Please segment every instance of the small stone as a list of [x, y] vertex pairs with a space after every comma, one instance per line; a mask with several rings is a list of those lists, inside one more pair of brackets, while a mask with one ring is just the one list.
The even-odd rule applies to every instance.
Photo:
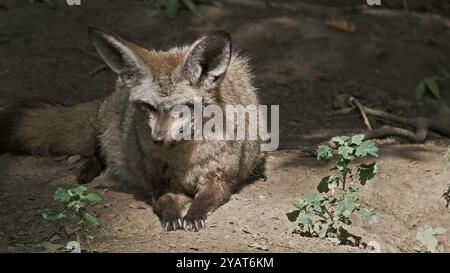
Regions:
[[265, 245], [259, 243], [253, 242], [255, 243], [250, 243], [248, 246], [252, 248], [254, 248], [258, 250], [268, 251], [269, 249], [269, 247]]
[[70, 253], [81, 253], [81, 246], [79, 242], [77, 241], [70, 241], [70, 243], [69, 241], [65, 247], [66, 249], [70, 251]]
[[247, 228], [243, 228], [242, 231], [247, 234], [251, 234], [251, 233], [250, 230], [249, 232]]

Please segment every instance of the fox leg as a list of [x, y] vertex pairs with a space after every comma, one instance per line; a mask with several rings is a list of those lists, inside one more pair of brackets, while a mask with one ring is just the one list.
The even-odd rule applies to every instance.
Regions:
[[205, 227], [205, 221], [207, 217], [208, 212], [214, 210], [220, 206], [228, 201], [231, 195], [231, 190], [229, 185], [224, 181], [220, 179], [216, 179], [205, 185], [201, 188], [196, 195], [183, 221], [183, 228], [194, 231], [199, 231], [200, 229]]
[[167, 193], [160, 196], [156, 202], [155, 201], [154, 208], [155, 212], [158, 216], [164, 229], [167, 231], [173, 231], [182, 228], [182, 210], [192, 199], [182, 194]]

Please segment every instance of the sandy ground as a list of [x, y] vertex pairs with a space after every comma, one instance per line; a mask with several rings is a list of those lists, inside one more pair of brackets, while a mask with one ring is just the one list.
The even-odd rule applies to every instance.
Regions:
[[[329, 117], [335, 95], [346, 93], [358, 96], [363, 102], [408, 116], [419, 114], [430, 115], [434, 109], [414, 102], [414, 89], [419, 81], [444, 69], [450, 70], [450, 29], [445, 8], [427, 4], [429, 11], [438, 10], [442, 17], [398, 16], [399, 10], [393, 15], [367, 9], [357, 10], [351, 0], [348, 5], [325, 6], [326, 1], [263, 1], [226, 1], [222, 4], [200, 6], [200, 17], [183, 12], [175, 19], [167, 19], [163, 13], [144, 1], [87, 1], [80, 7], [69, 7], [59, 2], [52, 5], [6, 0], [0, 7], [0, 107], [5, 107], [17, 100], [33, 97], [51, 98], [70, 104], [91, 100], [109, 94], [113, 83], [113, 74], [107, 70], [90, 76], [89, 72], [102, 64], [87, 52], [94, 53], [87, 40], [86, 25], [105, 26], [137, 43], [158, 48], [191, 42], [199, 33], [213, 29], [227, 29], [234, 37], [235, 45], [253, 60], [257, 84], [263, 104], [280, 104], [281, 137], [280, 150], [268, 155], [267, 181], [258, 181], [246, 187], [230, 201], [208, 217], [206, 229], [198, 233], [184, 232], [163, 232], [158, 220], [147, 203], [115, 188], [107, 177], [100, 177], [88, 186], [90, 190], [100, 192], [105, 200], [91, 209], [104, 225], [99, 235], [86, 249], [111, 252], [231, 251], [242, 252], [264, 251], [285, 252], [365, 252], [362, 248], [350, 246], [336, 246], [326, 241], [292, 234], [292, 227], [284, 214], [292, 210], [291, 199], [304, 196], [315, 188], [320, 178], [327, 175], [329, 166], [305, 155], [299, 148], [317, 143], [338, 134], [351, 134], [365, 129], [357, 114]], [[378, 160], [379, 172], [375, 180], [363, 189], [363, 204], [377, 213], [379, 221], [372, 226], [356, 221], [356, 231], [366, 239], [379, 241], [384, 252], [416, 252], [425, 250], [415, 238], [417, 229], [421, 225], [441, 226], [450, 230], [450, 217], [443, 195], [450, 185], [450, 171], [443, 158], [448, 139], [436, 139], [421, 145], [400, 144], [383, 146]], [[65, 158], [39, 158], [0, 154], [0, 251], [36, 251], [36, 246], [45, 242], [64, 244], [74, 236], [64, 226], [45, 223], [41, 218], [42, 209], [55, 206], [52, 195], [57, 186], [74, 186], [76, 164], [72, 165]], [[344, 16], [357, 24], [359, 30], [355, 33], [343, 33], [326, 27], [324, 21], [335, 15]], [[450, 238], [448, 233], [439, 238], [446, 250], [450, 252]], [[449, 102], [449, 84], [443, 84], [443, 99]], [[418, 5], [417, 12], [424, 12]]]

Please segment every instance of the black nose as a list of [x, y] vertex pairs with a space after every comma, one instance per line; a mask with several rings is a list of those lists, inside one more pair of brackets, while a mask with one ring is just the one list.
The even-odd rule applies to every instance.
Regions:
[[160, 145], [164, 143], [164, 138], [160, 136], [154, 138], [154, 142], [156, 145]]

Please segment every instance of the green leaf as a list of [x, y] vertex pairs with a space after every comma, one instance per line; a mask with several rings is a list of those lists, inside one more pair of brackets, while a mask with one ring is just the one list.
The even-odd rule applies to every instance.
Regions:
[[323, 213], [322, 203], [320, 202], [314, 202], [313, 205], [314, 212], [315, 211], [319, 213]]
[[43, 211], [42, 216], [45, 221], [47, 221], [51, 222], [56, 221], [62, 219], [66, 217], [64, 213], [65, 212], [55, 212], [51, 210], [47, 209]]
[[315, 221], [313, 229], [315, 233], [316, 233], [319, 238], [323, 238], [325, 237], [327, 233], [329, 228], [329, 224], [328, 223], [316, 222]]
[[80, 210], [85, 208], [86, 203], [78, 200], [75, 200], [67, 204], [67, 208], [71, 208], [75, 209], [76, 212], [80, 211]]
[[299, 216], [300, 212], [300, 210], [295, 210], [286, 214], [287, 217], [290, 222], [296, 222]]
[[65, 203], [67, 203], [70, 199], [71, 197], [68, 191], [65, 189], [61, 187], [58, 187], [54, 194], [54, 200], [59, 201]]
[[361, 145], [365, 137], [363, 134], [357, 134], [359, 135], [354, 135], [351, 140], [351, 144], [357, 145], [357, 146]]
[[440, 89], [437, 81], [438, 79], [437, 77], [433, 77], [425, 80], [425, 84], [426, 86], [431, 92], [435, 98], [440, 99]]
[[349, 192], [351, 197], [353, 198], [354, 202], [357, 202], [359, 200], [360, 190], [361, 189], [351, 186], [348, 188], [348, 192]]
[[329, 224], [325, 223], [325, 224], [320, 225], [320, 229], [317, 233], [320, 239], [321, 238], [325, 238], [326, 235], [329, 229]]
[[91, 202], [98, 202], [102, 201], [102, 199], [100, 195], [96, 193], [90, 193], [86, 195], [86, 200], [90, 201]]
[[350, 160], [354, 159], [354, 156], [352, 156], [353, 151], [354, 153], [354, 148], [347, 146], [340, 146], [338, 149], [338, 154], [339, 154], [345, 159]]
[[330, 177], [331, 176], [326, 176], [328, 177], [324, 177], [320, 182], [317, 187], [317, 190], [321, 193], [325, 193], [329, 191], [330, 190], [328, 186], [328, 181]]
[[84, 215], [84, 219], [90, 222], [96, 226], [100, 225], [99, 224], [99, 222], [97, 218], [92, 215], [88, 213], [85, 213]]
[[343, 170], [348, 169], [348, 165], [350, 161], [348, 160], [342, 159], [338, 161], [333, 169], [336, 169], [342, 172]]
[[191, 0], [182, 0], [182, 1], [187, 8], [193, 13], [197, 13], [197, 11], [195, 3]]
[[350, 229], [351, 227], [352, 222], [347, 218], [343, 217], [345, 218], [341, 218], [337, 220], [336, 224], [339, 228], [342, 232], [342, 230], [346, 230], [346, 231]]
[[317, 187], [317, 190], [321, 193], [326, 193], [330, 190], [338, 186], [339, 178], [340, 177], [334, 176], [328, 176], [323, 178]]
[[332, 237], [327, 239], [332, 243], [337, 245], [341, 243], [341, 240], [335, 237]]
[[297, 222], [305, 227], [312, 226], [313, 224], [313, 216], [315, 216], [311, 213], [306, 213], [308, 214], [301, 214], [299, 218], [298, 217]]
[[297, 199], [293, 201], [293, 205], [300, 210], [304, 208], [307, 204], [306, 202], [301, 199]]
[[437, 227], [435, 228], [434, 229], [434, 233], [439, 235], [442, 234], [446, 233], [447, 230], [445, 228], [441, 227]]
[[358, 147], [356, 149], [355, 155], [358, 157], [364, 157], [368, 154], [373, 155], [371, 156], [378, 157], [379, 155], [379, 150], [375, 145], [375, 143], [371, 140], [366, 140]]
[[333, 155], [330, 147], [325, 145], [322, 145], [318, 147], [317, 152], [317, 160], [324, 161], [331, 159]]
[[421, 101], [423, 98], [425, 94], [426, 88], [425, 83], [423, 80], [422, 83], [421, 81], [417, 87], [416, 86], [415, 92], [415, 96], [417, 101]]
[[87, 190], [88, 189], [84, 186], [79, 186], [77, 187], [69, 190], [72, 192], [77, 195], [83, 195]]
[[357, 210], [357, 212], [369, 225], [373, 224], [377, 222], [377, 216], [372, 212], [366, 209], [362, 208], [361, 208]]
[[336, 136], [331, 139], [331, 142], [337, 144], [338, 146], [343, 145], [349, 140], [350, 140], [350, 137], [346, 136]]
[[312, 192], [306, 197], [305, 201], [312, 206], [314, 210], [320, 213], [323, 213], [321, 201], [323, 200], [323, 197], [318, 194], [320, 193], [316, 192]]
[[355, 207], [354, 199], [348, 194], [345, 194], [343, 199], [342, 200], [337, 202], [336, 205], [337, 208], [339, 213], [347, 217], [348, 216], [354, 211]]
[[358, 167], [358, 171], [360, 183], [363, 185], [365, 185], [367, 181], [368, 181], [374, 178], [376, 173], [377, 173], [377, 167], [376, 162], [374, 162], [368, 165], [364, 164], [360, 164]]
[[320, 193], [315, 192], [311, 192], [311, 194], [310, 192], [305, 200], [306, 202], [310, 203], [319, 202], [324, 199], [318, 194]]
[[441, 249], [438, 248], [438, 241], [436, 237], [434, 235], [446, 233], [446, 229], [445, 229], [441, 227], [435, 228], [435, 229], [428, 225], [424, 226], [419, 227], [416, 235], [416, 239], [420, 241], [421, 243], [427, 247], [428, 252], [434, 253], [441, 252]]

